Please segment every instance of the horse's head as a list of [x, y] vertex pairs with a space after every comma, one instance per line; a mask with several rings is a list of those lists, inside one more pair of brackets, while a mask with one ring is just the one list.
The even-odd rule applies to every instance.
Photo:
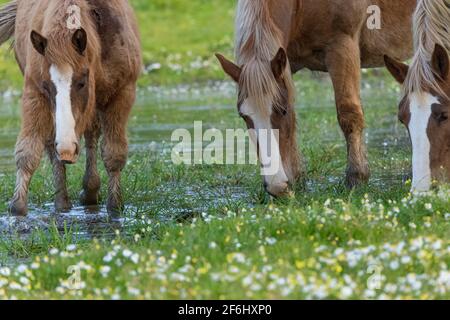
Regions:
[[216, 55], [224, 70], [239, 86], [238, 103], [237, 102], [239, 115], [245, 120], [248, 128], [256, 131], [258, 142], [259, 158], [263, 169], [263, 173], [266, 190], [274, 196], [281, 196], [288, 191], [289, 184], [295, 181], [299, 175], [300, 162], [296, 138], [296, 120], [294, 106], [294, 91], [286, 53], [281, 47], [278, 52], [271, 61], [262, 61], [255, 58], [250, 60], [242, 66], [238, 66], [221, 55]]
[[90, 69], [90, 63], [87, 51], [88, 40], [86, 32], [83, 28], [67, 32], [66, 39], [61, 36], [56, 37], [50, 36], [46, 37], [33, 30], [30, 36], [32, 45], [42, 58], [38, 59], [40, 65], [33, 68], [41, 68], [36, 72], [40, 75], [36, 79], [36, 85], [38, 89], [50, 108], [54, 119], [55, 147], [59, 160], [66, 163], [76, 163], [80, 150], [80, 139], [86, 128], [88, 119], [92, 112], [95, 95], [93, 73]]
[[[435, 81], [435, 85], [427, 85], [425, 80], [417, 79], [425, 84], [421, 86], [421, 90], [405, 90], [406, 93], [399, 106], [399, 119], [408, 129], [412, 141], [413, 157], [413, 191], [427, 191], [431, 188], [433, 180], [450, 180], [450, 122], [449, 118], [450, 110], [450, 66], [448, 53], [442, 46], [436, 45], [432, 58], [425, 70], [430, 70]], [[416, 72], [406, 65], [385, 56], [386, 66], [395, 79], [402, 84], [410, 80]]]

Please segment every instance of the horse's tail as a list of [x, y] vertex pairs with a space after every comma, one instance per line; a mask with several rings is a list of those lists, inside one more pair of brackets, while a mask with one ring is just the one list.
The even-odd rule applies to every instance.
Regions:
[[1, 45], [13, 37], [15, 30], [15, 26], [17, 10], [17, 0], [13, 0], [0, 8], [0, 45]]

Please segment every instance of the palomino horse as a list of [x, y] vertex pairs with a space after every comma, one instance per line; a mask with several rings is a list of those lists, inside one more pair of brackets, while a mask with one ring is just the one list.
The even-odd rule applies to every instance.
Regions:
[[123, 207], [120, 186], [120, 174], [126, 163], [128, 153], [126, 128], [129, 114], [135, 99], [136, 82], [141, 69], [140, 39], [133, 11], [126, 0], [16, 0], [5, 6], [0, 12], [0, 38], [3, 42], [14, 36], [14, 48], [17, 60], [25, 78], [22, 102], [22, 126], [15, 153], [17, 168], [17, 177], [15, 193], [10, 206], [12, 215], [26, 215], [28, 189], [32, 175], [38, 167], [45, 149], [52, 162], [57, 193], [55, 203], [57, 211], [65, 211], [71, 207], [66, 186], [65, 164], [76, 162], [80, 151], [80, 139], [84, 134], [87, 152], [87, 160], [81, 202], [85, 205], [97, 205], [100, 186], [100, 179], [97, 170], [97, 146], [100, 135], [103, 134], [101, 152], [109, 178], [108, 212], [117, 214]]
[[[364, 119], [360, 96], [360, 69], [385, 66], [383, 56], [387, 54], [399, 60], [405, 60], [412, 55], [412, 35], [411, 18], [416, 5], [416, 0], [240, 0], [238, 4], [236, 23], [236, 51], [237, 65], [218, 54], [218, 57], [226, 73], [239, 84], [238, 110], [240, 114], [245, 120], [249, 128], [272, 130], [278, 130], [279, 146], [272, 147], [270, 151], [277, 151], [282, 164], [276, 174], [264, 177], [267, 191], [276, 196], [283, 195], [288, 189], [288, 185], [296, 180], [301, 174], [301, 159], [297, 149], [296, 132], [296, 120], [293, 103], [295, 94], [292, 75], [304, 67], [312, 70], [329, 72], [333, 82], [339, 123], [347, 140], [348, 160], [346, 183], [350, 188], [367, 181], [370, 175], [363, 135]], [[380, 8], [382, 25], [380, 29], [369, 28], [367, 22], [371, 8]], [[259, 147], [267, 144], [258, 141]], [[259, 151], [268, 154], [267, 150]]]
[[414, 16], [414, 36], [416, 53], [410, 67], [389, 57], [385, 58], [387, 67], [395, 78], [404, 86], [404, 95], [399, 108], [399, 118], [408, 129], [411, 138], [413, 150], [413, 191], [427, 191], [431, 188], [433, 180], [440, 181], [450, 180], [450, 64], [449, 60], [450, 44], [450, 1], [442, 0], [420, 0]]

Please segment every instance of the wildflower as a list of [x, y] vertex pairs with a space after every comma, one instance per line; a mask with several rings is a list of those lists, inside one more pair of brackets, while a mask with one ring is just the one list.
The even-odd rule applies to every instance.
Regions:
[[18, 266], [16, 270], [17, 270], [18, 273], [25, 273], [28, 269], [29, 268], [25, 265], [22, 264]]
[[4, 268], [0, 268], [0, 275], [7, 277], [9, 277], [11, 274], [11, 270], [7, 267], [2, 267]]
[[72, 252], [70, 251], [75, 251], [77, 247], [76, 246], [75, 244], [71, 244], [67, 246], [66, 249], [67, 251]]
[[210, 250], [211, 249], [213, 249], [217, 248], [217, 244], [215, 242], [211, 242], [209, 245]]
[[103, 266], [99, 268], [101, 269], [99, 270], [101, 274], [103, 277], [107, 277], [111, 270], [111, 267], [107, 266]]

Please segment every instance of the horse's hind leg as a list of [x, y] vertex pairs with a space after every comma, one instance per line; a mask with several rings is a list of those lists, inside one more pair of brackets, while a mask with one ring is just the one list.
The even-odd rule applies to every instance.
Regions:
[[120, 182], [121, 172], [126, 164], [128, 154], [127, 125], [130, 112], [135, 100], [135, 84], [124, 87], [108, 105], [105, 110], [100, 113], [100, 118], [103, 136], [103, 141], [101, 145], [101, 151], [106, 170], [109, 177], [107, 207], [108, 213], [113, 214], [120, 214], [123, 210], [123, 203]]
[[58, 160], [55, 147], [53, 143], [48, 143], [46, 146], [46, 150], [49, 158], [52, 164], [54, 183], [56, 191], [55, 196], [55, 208], [57, 212], [65, 212], [69, 211], [72, 207], [69, 197], [67, 189], [66, 180], [66, 166], [62, 162]]
[[98, 142], [100, 134], [100, 126], [99, 121], [96, 117], [93, 123], [90, 128], [86, 131], [85, 135], [86, 153], [86, 169], [83, 181], [83, 190], [80, 197], [81, 204], [86, 206], [97, 205], [99, 201], [99, 193], [101, 182], [97, 167], [97, 156]]
[[338, 116], [339, 123], [343, 131], [347, 141], [348, 165], [346, 176], [346, 185], [351, 188], [368, 181], [370, 174], [367, 158], [367, 152], [363, 138], [364, 122], [364, 116], [360, 98], [361, 65], [360, 60], [360, 52], [358, 40], [354, 39], [349, 36], [342, 36], [335, 44], [331, 46], [327, 52], [326, 59], [327, 67], [333, 82], [335, 93]]

